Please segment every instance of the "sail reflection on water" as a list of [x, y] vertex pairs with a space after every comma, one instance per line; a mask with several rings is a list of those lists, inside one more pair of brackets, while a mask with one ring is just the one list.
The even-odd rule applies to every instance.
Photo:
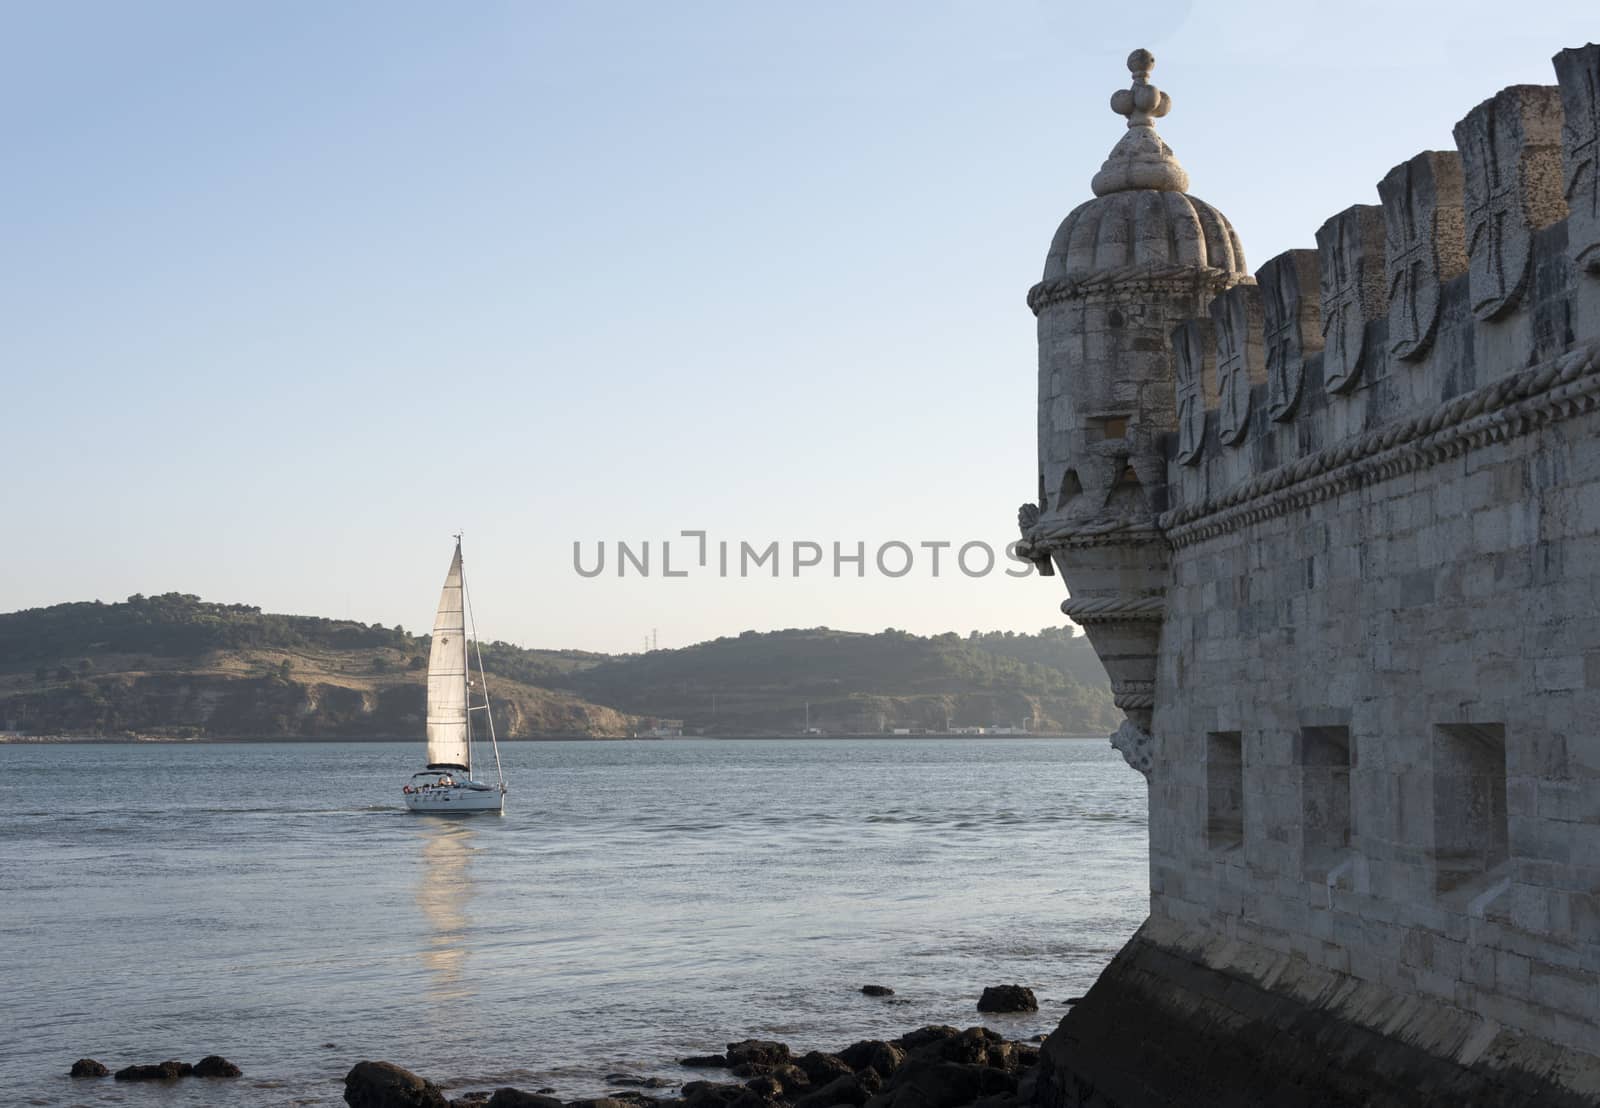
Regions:
[[470, 868], [474, 830], [463, 823], [430, 821], [418, 827], [422, 842], [416, 899], [428, 926], [420, 957], [429, 972], [428, 995], [437, 1000], [463, 999], [474, 994], [463, 968], [468, 952], [467, 932], [469, 925], [467, 910], [474, 892]]

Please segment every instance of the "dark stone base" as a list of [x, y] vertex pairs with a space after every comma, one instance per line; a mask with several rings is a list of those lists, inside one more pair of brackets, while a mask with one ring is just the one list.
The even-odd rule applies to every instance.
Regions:
[[[1385, 1034], [1340, 1015], [1333, 1008], [1362, 987], [1345, 976], [1315, 969], [1301, 971], [1293, 992], [1264, 986], [1256, 976], [1207, 964], [1195, 947], [1156, 940], [1147, 922], [1044, 1043], [1036, 1095], [1040, 1108], [1151, 1108], [1155, 1106], [1205, 1106], [1209, 1108], [1419, 1108], [1423, 1106], [1490, 1108], [1596, 1108], [1600, 1100], [1552, 1079], [1553, 1073], [1572, 1075], [1575, 1060], [1584, 1086], [1592, 1087], [1593, 1058], [1491, 1029], [1467, 1013], [1397, 995], [1389, 1010], [1393, 1034]], [[1416, 1042], [1468, 1043], [1475, 1038], [1488, 1042], [1469, 1065]]]

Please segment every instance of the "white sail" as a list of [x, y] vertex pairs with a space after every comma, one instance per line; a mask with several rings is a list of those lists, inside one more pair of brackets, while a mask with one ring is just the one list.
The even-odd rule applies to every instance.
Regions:
[[428, 674], [426, 734], [428, 767], [459, 767], [470, 772], [470, 754], [467, 689], [467, 646], [464, 615], [461, 550], [458, 542], [443, 588], [433, 628]]

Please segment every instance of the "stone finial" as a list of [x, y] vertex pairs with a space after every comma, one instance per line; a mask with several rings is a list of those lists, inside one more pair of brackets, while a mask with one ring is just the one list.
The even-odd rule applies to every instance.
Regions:
[[1127, 118], [1128, 131], [1116, 145], [1091, 182], [1091, 188], [1097, 196], [1128, 190], [1186, 191], [1189, 184], [1188, 176], [1171, 150], [1154, 130], [1153, 121], [1166, 115], [1172, 106], [1170, 96], [1149, 82], [1149, 74], [1155, 63], [1154, 55], [1149, 50], [1139, 49], [1129, 55], [1127, 62], [1132, 78], [1131, 87], [1113, 93], [1110, 103], [1113, 111]]

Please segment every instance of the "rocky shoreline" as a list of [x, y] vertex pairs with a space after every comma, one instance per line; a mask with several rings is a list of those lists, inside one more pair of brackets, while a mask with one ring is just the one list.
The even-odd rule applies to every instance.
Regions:
[[[611, 1089], [600, 1097], [563, 1101], [549, 1088], [526, 1090], [510, 1087], [473, 1090], [451, 1097], [429, 1079], [389, 1061], [362, 1060], [344, 1078], [343, 1100], [352, 1108], [858, 1108], [1017, 1108], [1033, 1103], [1043, 1035], [1030, 1042], [1010, 1041], [986, 1026], [927, 1025], [891, 1040], [863, 1039], [833, 1052], [814, 1050], [799, 1052], [779, 1040], [749, 1039], [728, 1043], [724, 1053], [679, 1057], [683, 1080], [618, 1072], [605, 1075]], [[94, 1058], [80, 1058], [71, 1066], [70, 1078], [173, 1082], [185, 1078], [237, 1078], [241, 1069], [220, 1056], [210, 1055], [193, 1065], [175, 1060], [127, 1066], [114, 1072]], [[986, 987], [976, 1007], [981, 1012], [1010, 1013], [1038, 1011], [1033, 991], [1017, 984]], [[860, 989], [867, 996], [890, 997], [894, 989], [868, 984]]]
[[1039, 1045], [1009, 1041], [990, 1028], [931, 1025], [890, 1040], [862, 1040], [832, 1053], [816, 1050], [798, 1053], [780, 1041], [750, 1039], [729, 1043], [724, 1054], [680, 1058], [679, 1065], [695, 1071], [718, 1071], [718, 1080], [689, 1078], [675, 1088], [670, 1080], [619, 1073], [608, 1075], [609, 1084], [620, 1087], [599, 1098], [564, 1101], [543, 1090], [530, 1091], [510, 1087], [470, 1092], [451, 1098], [426, 1078], [387, 1061], [361, 1061], [345, 1077], [344, 1100], [352, 1108], [835, 1108], [964, 1108], [1015, 1108], [1032, 1103]]

